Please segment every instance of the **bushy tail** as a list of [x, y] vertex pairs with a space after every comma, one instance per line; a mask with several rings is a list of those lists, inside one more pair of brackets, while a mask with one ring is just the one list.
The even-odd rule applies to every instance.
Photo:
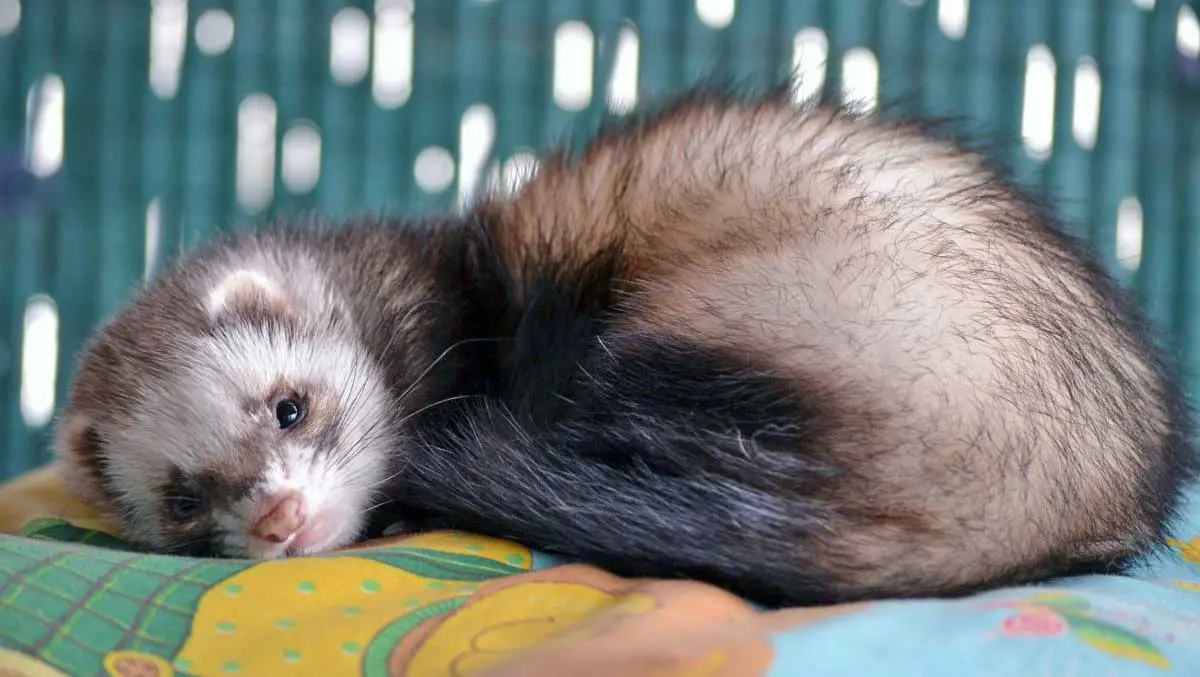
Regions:
[[606, 568], [622, 576], [685, 577], [708, 581], [765, 603], [801, 603], [832, 598], [834, 583], [817, 574], [806, 546], [810, 536], [823, 533], [827, 517], [811, 489], [829, 478], [829, 471], [798, 452], [805, 439], [800, 428], [807, 419], [767, 376], [719, 368], [720, 360], [696, 355], [696, 349], [641, 339], [635, 355], [613, 343], [608, 349], [621, 358], [588, 361], [588, 387], [569, 392], [574, 402], [569, 415], [545, 424], [513, 413], [498, 401], [461, 400], [461, 408], [423, 426], [426, 438], [407, 454], [401, 501], [435, 515], [421, 526], [462, 529], [511, 538], [534, 548]]
[[[415, 450], [405, 472], [404, 500], [433, 515], [423, 527], [460, 529], [510, 538], [537, 549], [601, 567], [621, 576], [691, 578], [712, 582], [761, 601], [793, 603], [821, 594], [830, 584], [813, 578], [804, 563], [801, 545], [785, 537], [819, 527], [816, 509], [785, 496], [702, 468], [668, 470], [653, 465], [651, 447], [669, 445], [676, 456], [689, 446], [711, 457], [743, 455], [736, 438], [699, 440], [694, 434], [682, 440], [665, 426], [643, 425], [624, 431], [576, 428], [532, 434], [502, 409], [475, 411], [467, 425], [428, 441]], [[632, 438], [646, 436], [642, 444]]]

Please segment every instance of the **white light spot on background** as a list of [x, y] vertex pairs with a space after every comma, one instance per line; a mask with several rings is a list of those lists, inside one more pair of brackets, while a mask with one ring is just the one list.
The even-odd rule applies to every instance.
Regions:
[[24, 312], [21, 365], [21, 379], [19, 396], [21, 413], [25, 424], [31, 427], [42, 427], [51, 420], [55, 404], [56, 370], [58, 362], [58, 311], [53, 299], [44, 295], [35, 295], [28, 299]]
[[184, 59], [187, 36], [187, 24], [188, 8], [186, 0], [152, 0], [150, 27], [149, 82], [152, 90], [157, 97], [165, 100], [173, 98], [177, 92]]
[[1046, 45], [1034, 45], [1028, 52], [1023, 96], [1022, 135], [1025, 148], [1029, 156], [1038, 160], [1044, 160], [1049, 157], [1053, 144], [1053, 122], [1055, 102], [1055, 82], [1056, 66], [1054, 56]]
[[145, 224], [145, 239], [143, 280], [148, 279], [152, 276], [157, 263], [161, 233], [161, 208], [158, 198], [154, 198], [149, 203], [146, 211]]
[[238, 202], [248, 213], [256, 213], [268, 205], [273, 197], [275, 165], [276, 107], [272, 98], [264, 94], [257, 93], [246, 96], [238, 108], [238, 117], [236, 164], [236, 193]]
[[504, 164], [502, 173], [503, 189], [510, 195], [514, 195], [537, 173], [539, 162], [535, 153], [527, 149], [522, 149], [513, 153]]
[[1119, 204], [1117, 217], [1115, 246], [1118, 263], [1128, 271], [1134, 271], [1139, 267], [1142, 247], [1143, 227], [1143, 213], [1139, 199], [1131, 196], [1123, 199]]
[[576, 21], [568, 21], [559, 25], [555, 33], [554, 50], [553, 97], [556, 104], [561, 108], [568, 111], [580, 111], [588, 105], [592, 97], [593, 81], [594, 38], [591, 30], [586, 24]]
[[821, 29], [814, 27], [807, 27], [797, 32], [793, 41], [793, 57], [792, 61], [794, 98], [796, 102], [803, 102], [819, 94], [823, 90], [826, 74], [828, 55], [828, 43], [826, 35]]
[[619, 32], [614, 65], [608, 93], [608, 106], [613, 113], [625, 113], [630, 111], [636, 106], [638, 81], [639, 37], [637, 31], [631, 27], [623, 27]]
[[1152, 10], [1155, 5], [1155, 0], [1133, 0], [1133, 3], [1138, 7], [1145, 10]]
[[377, 0], [375, 14], [374, 53], [372, 95], [377, 106], [386, 109], [396, 108], [408, 101], [412, 91], [413, 67], [413, 39], [412, 5], [410, 0]]
[[330, 33], [330, 71], [334, 81], [342, 85], [353, 85], [362, 80], [367, 74], [370, 64], [370, 20], [364, 11], [355, 7], [348, 7], [338, 11], [332, 19]]
[[57, 172], [61, 167], [64, 155], [65, 89], [62, 79], [57, 74], [47, 74], [32, 87], [27, 97], [26, 116], [25, 162], [30, 171], [40, 177], [47, 177]]
[[1075, 140], [1082, 148], [1091, 150], [1095, 145], [1100, 117], [1101, 83], [1097, 65], [1093, 59], [1085, 56], [1078, 61], [1075, 73], [1074, 86], [1072, 130]]
[[195, 40], [198, 49], [201, 53], [212, 56], [221, 54], [228, 50], [233, 41], [235, 33], [235, 24], [232, 16], [224, 10], [218, 9], [211, 9], [202, 13], [197, 20], [194, 31]]
[[446, 189], [453, 182], [455, 171], [455, 165], [453, 157], [449, 151], [444, 148], [436, 146], [424, 148], [415, 158], [414, 167], [414, 178], [419, 187], [427, 193], [438, 193]]
[[721, 29], [730, 25], [734, 17], [736, 9], [735, 0], [696, 0], [695, 7], [696, 12], [701, 21], [707, 26], [714, 29]]
[[0, 0], [0, 36], [8, 35], [16, 31], [20, 23], [21, 15], [21, 5], [19, 0]]
[[865, 112], [873, 111], [878, 104], [879, 65], [875, 56], [869, 49], [857, 47], [846, 51], [843, 57], [842, 72], [842, 98], [844, 102], [854, 104]]
[[310, 192], [316, 185], [320, 177], [321, 167], [321, 137], [318, 129], [312, 122], [305, 120], [298, 120], [291, 125], [283, 136], [281, 143], [281, 180], [288, 190], [296, 194], [304, 194]]
[[937, 16], [939, 27], [945, 36], [955, 40], [961, 39], [966, 34], [969, 18], [969, 0], [939, 0]]
[[467, 109], [461, 118], [459, 143], [460, 151], [458, 177], [458, 196], [460, 205], [470, 199], [480, 187], [479, 180], [495, 139], [496, 123], [494, 114], [490, 107], [482, 104], [476, 104]]
[[1200, 23], [1191, 7], [1185, 4], [1180, 9], [1178, 14], [1176, 38], [1178, 51], [1185, 56], [1191, 58], [1200, 57]]

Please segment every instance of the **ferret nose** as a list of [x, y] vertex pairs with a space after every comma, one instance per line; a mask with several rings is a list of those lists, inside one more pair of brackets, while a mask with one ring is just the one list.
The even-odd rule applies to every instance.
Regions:
[[292, 492], [269, 497], [264, 501], [266, 509], [263, 515], [256, 523], [251, 531], [252, 535], [262, 540], [272, 543], [281, 543], [285, 541], [303, 526], [306, 519], [305, 507], [302, 495]]

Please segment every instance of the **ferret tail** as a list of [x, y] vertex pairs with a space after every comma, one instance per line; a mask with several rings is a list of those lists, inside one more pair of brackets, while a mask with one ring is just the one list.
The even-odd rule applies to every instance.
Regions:
[[641, 338], [635, 351], [615, 337], [606, 344], [618, 359], [587, 360], [588, 386], [567, 391], [570, 413], [515, 409], [501, 399], [465, 399], [440, 408], [438, 417], [421, 426], [423, 439], [406, 452], [402, 504], [439, 516], [422, 527], [453, 528], [511, 538], [539, 550], [603, 567], [622, 576], [704, 579], [764, 603], [807, 603], [838, 598], [840, 590], [816, 565], [830, 561], [829, 506], [822, 504], [820, 488], [837, 474], [812, 451], [821, 438], [821, 409], [807, 408], [769, 375], [734, 367], [686, 342]]
[[[806, 563], [802, 543], [780, 537], [822, 530], [821, 508], [753, 481], [743, 481], [727, 468], [703, 468], [704, 463], [727, 464], [738, 456], [750, 464], [743, 439], [710, 435], [705, 439], [650, 422], [619, 433], [602, 427], [572, 426], [534, 434], [505, 409], [495, 406], [475, 412], [461, 427], [419, 444], [405, 470], [404, 502], [436, 516], [419, 523], [423, 528], [451, 528], [510, 538], [538, 550], [632, 577], [688, 578], [713, 582], [756, 601], [798, 603], [831, 597], [836, 591]], [[704, 454], [689, 467], [668, 467], [686, 446]], [[654, 461], [651, 446], [671, 450]]]

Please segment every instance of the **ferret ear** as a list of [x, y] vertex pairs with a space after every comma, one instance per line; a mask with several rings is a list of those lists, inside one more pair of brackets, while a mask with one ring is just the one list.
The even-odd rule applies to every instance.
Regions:
[[282, 317], [291, 311], [292, 303], [282, 287], [268, 276], [258, 271], [249, 269], [240, 269], [228, 273], [215, 284], [209, 295], [208, 308], [210, 316], [214, 321], [230, 316], [247, 318]]
[[57, 422], [54, 445], [56, 454], [60, 461], [61, 475], [70, 491], [82, 500], [102, 507], [112, 505], [114, 498], [109, 482], [107, 470], [108, 453], [94, 421], [86, 415], [67, 411]]

